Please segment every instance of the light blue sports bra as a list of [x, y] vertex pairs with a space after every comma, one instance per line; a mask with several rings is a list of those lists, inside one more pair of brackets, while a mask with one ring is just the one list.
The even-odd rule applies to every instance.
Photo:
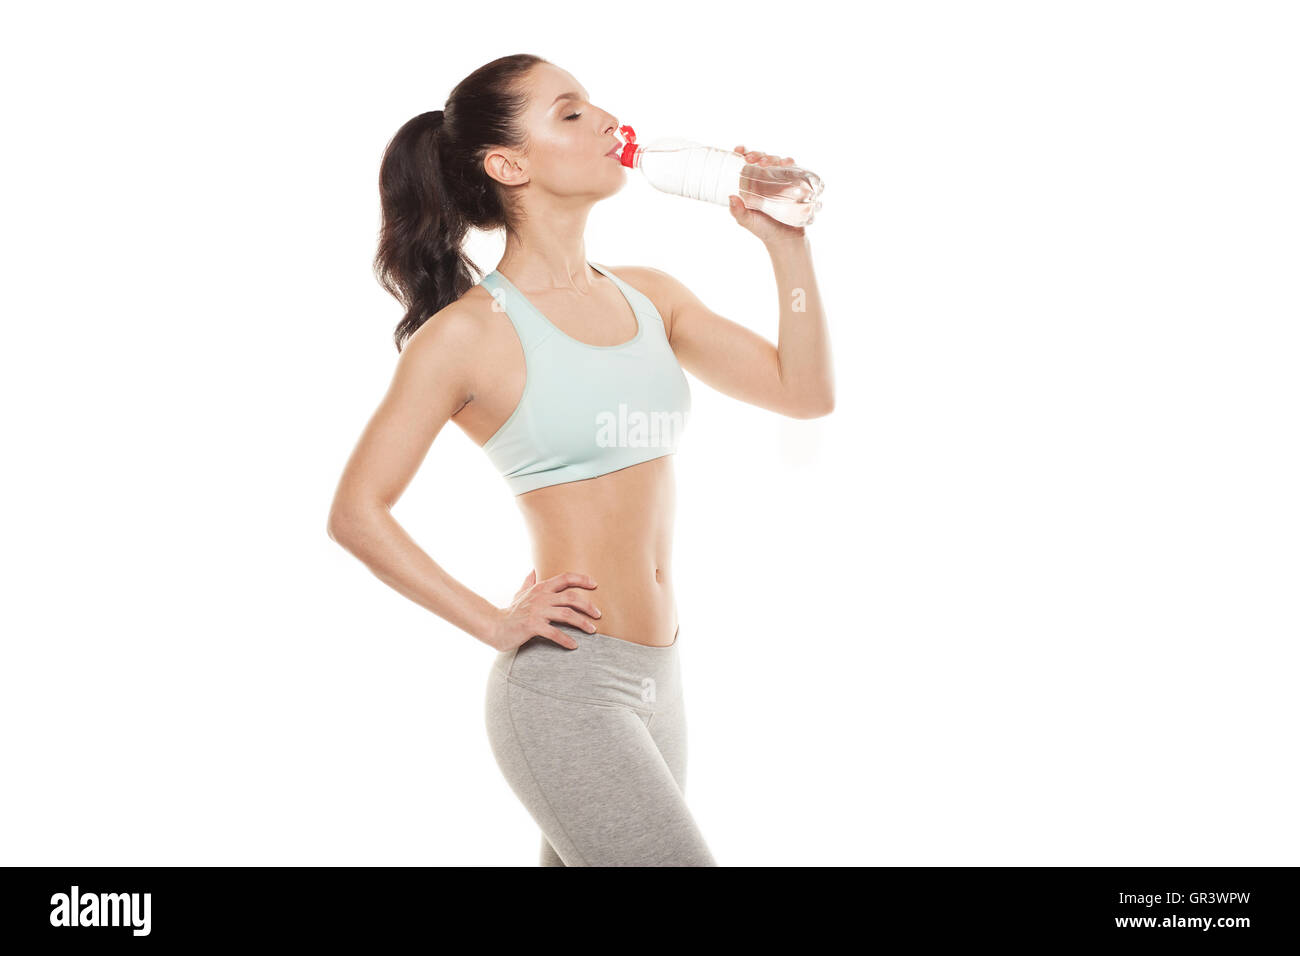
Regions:
[[637, 332], [621, 345], [597, 346], [577, 341], [555, 326], [511, 283], [496, 269], [482, 278], [481, 284], [493, 295], [514, 326], [525, 354], [526, 383], [516, 409], [482, 448], [516, 496], [546, 486], [593, 478], [675, 452], [690, 411], [690, 388], [668, 340], [661, 315], [651, 300], [602, 266], [587, 263], [616, 284], [636, 315]]

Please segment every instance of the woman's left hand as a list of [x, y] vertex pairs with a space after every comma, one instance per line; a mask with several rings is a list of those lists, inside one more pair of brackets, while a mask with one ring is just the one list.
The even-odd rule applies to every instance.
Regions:
[[[730, 211], [740, 225], [754, 234], [765, 243], [778, 242], [785, 239], [800, 238], [805, 235], [805, 227], [793, 227], [781, 222], [757, 210], [747, 208], [738, 195], [733, 194], [729, 200]], [[793, 166], [795, 161], [790, 157], [780, 157], [754, 150], [747, 150], [742, 145], [735, 147], [735, 152], [742, 154], [747, 162], [761, 166], [776, 165]]]

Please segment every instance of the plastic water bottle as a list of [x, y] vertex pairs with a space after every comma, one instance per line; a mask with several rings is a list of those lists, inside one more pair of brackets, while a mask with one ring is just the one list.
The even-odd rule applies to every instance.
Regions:
[[730, 195], [737, 195], [747, 208], [757, 210], [789, 226], [804, 226], [812, 222], [815, 214], [821, 207], [822, 180], [815, 173], [797, 166], [761, 165], [746, 162], [740, 153], [707, 146], [681, 138], [662, 138], [644, 145], [635, 142], [636, 133], [630, 125], [623, 125], [616, 134], [624, 145], [617, 159], [626, 167], [641, 170], [653, 186], [665, 192], [726, 206]]

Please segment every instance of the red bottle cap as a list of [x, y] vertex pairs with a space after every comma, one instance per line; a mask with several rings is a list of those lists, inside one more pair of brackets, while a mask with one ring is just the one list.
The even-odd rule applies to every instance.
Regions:
[[619, 132], [624, 140], [625, 145], [619, 156], [620, 163], [629, 168], [634, 168], [634, 159], [638, 147], [635, 141], [636, 137], [634, 129], [629, 125], [624, 125], [619, 128]]

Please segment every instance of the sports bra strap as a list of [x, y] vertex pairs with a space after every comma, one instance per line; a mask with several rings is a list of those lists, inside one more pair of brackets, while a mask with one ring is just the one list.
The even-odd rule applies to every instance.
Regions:
[[494, 298], [493, 308], [496, 312], [504, 311], [514, 326], [526, 354], [530, 353], [543, 341], [553, 333], [553, 329], [528, 301], [507, 280], [494, 270], [482, 278], [481, 283]]

